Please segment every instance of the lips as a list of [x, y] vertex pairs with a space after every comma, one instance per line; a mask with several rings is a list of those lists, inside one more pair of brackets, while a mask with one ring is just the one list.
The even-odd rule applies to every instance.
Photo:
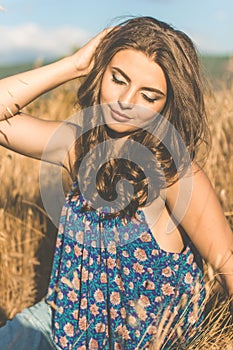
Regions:
[[111, 108], [110, 109], [112, 118], [117, 121], [122, 122], [129, 122], [132, 118], [115, 110]]

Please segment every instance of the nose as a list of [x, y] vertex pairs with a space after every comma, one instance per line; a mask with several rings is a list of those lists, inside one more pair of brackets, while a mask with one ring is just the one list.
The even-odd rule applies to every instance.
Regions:
[[135, 106], [136, 100], [136, 94], [134, 90], [129, 88], [129, 89], [124, 90], [121, 94], [118, 99], [118, 102], [120, 106], [123, 110], [127, 109], [131, 109]]

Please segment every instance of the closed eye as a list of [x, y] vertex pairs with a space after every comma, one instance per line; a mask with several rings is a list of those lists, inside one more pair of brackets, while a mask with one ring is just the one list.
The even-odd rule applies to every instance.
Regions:
[[153, 103], [159, 99], [158, 97], [152, 98], [147, 95], [143, 93], [142, 94], [143, 98], [150, 103]]
[[118, 78], [116, 76], [113, 72], [112, 75], [112, 81], [117, 84], [122, 85], [126, 84], [126, 82], [122, 80], [121, 80]]

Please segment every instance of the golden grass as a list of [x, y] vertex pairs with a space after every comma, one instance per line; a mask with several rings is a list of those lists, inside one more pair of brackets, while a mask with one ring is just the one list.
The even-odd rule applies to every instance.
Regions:
[[[7, 318], [11, 318], [23, 308], [31, 305], [43, 296], [47, 287], [52, 261], [56, 230], [42, 209], [38, 183], [39, 162], [15, 154], [8, 150], [0, 149], [1, 162], [0, 175], [1, 180], [0, 189], [0, 281], [0, 322], [4, 323]], [[233, 84], [228, 82], [228, 87], [224, 82], [215, 94], [213, 99], [210, 95], [206, 97], [210, 118], [210, 127], [213, 138], [213, 145], [205, 169], [210, 178], [229, 221], [233, 229], [233, 144], [232, 140], [233, 130], [233, 104], [232, 100]], [[211, 305], [211, 311], [195, 342], [191, 343], [187, 350], [233, 349], [233, 337], [232, 326], [229, 322], [230, 317], [226, 300], [215, 296], [217, 292], [211, 292], [214, 301]], [[26, 108], [27, 112], [40, 117], [52, 119], [65, 119], [74, 112], [75, 97], [77, 85], [72, 82], [35, 101]], [[153, 349], [163, 349], [157, 344], [153, 344]], [[211, 269], [207, 266], [207, 271]]]

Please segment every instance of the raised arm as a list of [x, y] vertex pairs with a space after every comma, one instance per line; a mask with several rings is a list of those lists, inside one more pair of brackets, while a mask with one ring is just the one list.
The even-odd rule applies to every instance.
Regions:
[[68, 81], [86, 75], [92, 67], [92, 59], [96, 48], [101, 40], [112, 28], [109, 28], [104, 30], [92, 39], [84, 46], [74, 54], [51, 64], [29, 71], [22, 73], [0, 80], [0, 121], [11, 117], [19, 112], [22, 108], [41, 95], [54, 88]]
[[202, 170], [195, 164], [193, 166], [193, 186], [189, 203], [185, 202], [186, 198], [180, 198], [180, 207], [184, 208], [186, 207], [185, 215], [179, 211], [179, 206], [176, 206], [176, 201], [178, 197], [179, 189], [179, 182], [172, 186], [167, 191], [167, 201], [171, 210], [177, 219], [181, 221], [182, 226], [194, 244], [204, 259], [210, 263], [214, 269], [224, 280], [228, 290], [229, 295], [233, 296], [233, 236], [232, 232], [208, 178]]
[[[57, 134], [62, 137], [56, 137], [56, 142], [51, 142], [50, 153], [52, 155], [45, 160], [60, 164], [61, 159], [64, 159], [64, 149], [68, 150], [72, 142], [75, 138], [76, 132], [71, 124], [65, 124], [61, 128], [61, 123], [36, 119], [36, 118], [20, 112], [22, 108], [46, 92], [70, 80], [86, 75], [90, 70], [92, 66], [92, 60], [95, 50], [101, 39], [110, 29], [106, 29], [100, 33], [74, 54], [58, 61], [45, 66], [0, 80], [0, 144], [22, 154], [32, 157], [40, 159], [43, 153], [44, 148], [59, 127]], [[59, 156], [60, 149], [62, 154]]]

